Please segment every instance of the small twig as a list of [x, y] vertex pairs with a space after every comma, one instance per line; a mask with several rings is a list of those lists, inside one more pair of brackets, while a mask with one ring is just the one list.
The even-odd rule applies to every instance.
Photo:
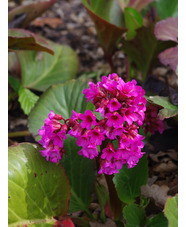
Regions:
[[18, 137], [31, 136], [31, 133], [27, 130], [28, 131], [24, 131], [12, 132], [8, 133], [8, 136], [9, 138]]
[[113, 63], [112, 59], [112, 55], [111, 55], [107, 53], [106, 52], [105, 50], [104, 53], [106, 59], [110, 66], [111, 70], [112, 73], [116, 73], [116, 70]]

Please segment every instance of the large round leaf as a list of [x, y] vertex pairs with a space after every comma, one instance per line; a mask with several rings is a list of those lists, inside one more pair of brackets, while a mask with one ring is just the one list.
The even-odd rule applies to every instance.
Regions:
[[124, 207], [123, 211], [123, 215], [126, 221], [126, 227], [141, 227], [145, 226], [146, 222], [145, 210], [137, 205], [138, 204], [131, 204], [129, 205]]
[[178, 194], [175, 196], [167, 199], [167, 201], [165, 205], [164, 212], [166, 217], [167, 217], [169, 225], [169, 227], [174, 227], [178, 226]]
[[75, 78], [78, 68], [78, 61], [76, 53], [70, 48], [71, 47], [56, 44], [49, 42], [50, 45], [54, 51], [54, 56], [51, 56], [50, 54], [42, 52], [39, 53], [35, 51], [19, 51], [17, 54], [20, 62], [22, 74], [22, 86], [25, 87], [35, 89], [41, 91], [46, 90], [49, 86], [57, 83], [61, 83], [71, 79]]
[[113, 180], [115, 184], [118, 195], [121, 201], [122, 201], [125, 203], [132, 203], [135, 199], [140, 193], [140, 188], [141, 186], [146, 184], [148, 176], [148, 168], [147, 159], [144, 155], [139, 161], [137, 165], [133, 168], [127, 169], [127, 167], [126, 165], [117, 173], [113, 179]]
[[81, 92], [88, 86], [87, 82], [79, 80], [72, 80], [62, 84], [54, 85], [45, 92], [42, 95], [31, 112], [29, 116], [29, 122], [28, 120], [29, 130], [33, 133], [38, 135], [38, 131], [44, 123], [44, 119], [48, 117], [49, 112], [52, 110], [57, 114], [61, 114], [64, 118], [69, 118], [72, 114], [72, 110], [75, 110], [77, 112], [81, 112], [83, 113], [86, 109], [87, 103], [84, 94]]
[[68, 134], [67, 140], [64, 141], [64, 148], [65, 146], [66, 155], [63, 156], [62, 163], [64, 167], [68, 177], [70, 181], [71, 191], [70, 207], [69, 211], [74, 212], [79, 210], [83, 210], [90, 216], [91, 216], [90, 212], [88, 209], [91, 199], [91, 194], [93, 189], [93, 185], [95, 180], [95, 174], [94, 167], [95, 169], [94, 161], [79, 155], [78, 156], [78, 152], [81, 148], [76, 145], [76, 138], [70, 137]]
[[70, 188], [68, 179], [61, 165], [48, 162], [41, 155], [39, 151], [41, 148], [35, 144], [23, 143], [15, 146], [9, 147], [8, 158], [8, 177], [9, 185], [8, 183], [9, 213], [9, 225], [12, 226], [24, 225], [51, 222], [52, 217], [66, 214], [68, 210], [69, 205], [70, 193]]

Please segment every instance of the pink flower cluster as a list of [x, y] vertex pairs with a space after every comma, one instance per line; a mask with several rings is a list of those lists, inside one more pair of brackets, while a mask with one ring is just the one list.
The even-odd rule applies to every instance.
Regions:
[[147, 107], [147, 109], [145, 115], [144, 123], [142, 127], [144, 130], [144, 131], [146, 135], [149, 131], [152, 135], [157, 131], [159, 131], [161, 135], [162, 134], [165, 128], [164, 129], [164, 124], [163, 120], [160, 120], [158, 116], [159, 107], [156, 105], [152, 105], [154, 104], [149, 103]]
[[41, 137], [43, 138], [39, 141], [38, 141], [45, 149], [40, 151], [42, 156], [45, 157], [46, 157], [47, 162], [49, 159], [51, 162], [58, 163], [62, 158], [64, 152], [65, 154], [65, 151], [63, 145], [63, 139], [66, 139], [66, 135], [67, 131], [68, 128], [66, 124], [62, 124], [60, 121], [60, 120], [64, 120], [62, 116], [54, 113], [55, 112], [51, 111], [48, 116], [49, 117], [45, 119], [45, 123], [39, 131], [39, 135], [43, 136]]
[[136, 85], [137, 84], [135, 80], [126, 83], [116, 74], [111, 74], [107, 77], [103, 75], [102, 81], [95, 84], [93, 82], [89, 82], [89, 88], [86, 88], [83, 92], [87, 99], [87, 103], [90, 99], [95, 107], [95, 112], [99, 112], [102, 117], [99, 121], [94, 113], [87, 109], [84, 114], [73, 111], [71, 118], [66, 120], [64, 126], [59, 122], [58, 115], [50, 114], [53, 116], [45, 120], [45, 124], [39, 132], [43, 139], [39, 142], [46, 148], [41, 154], [51, 161], [56, 161], [61, 159], [60, 154], [64, 153], [63, 144], [62, 140], [65, 139], [66, 133], [76, 138], [77, 138], [76, 144], [82, 147], [78, 154], [90, 159], [97, 158], [100, 164], [99, 174], [103, 173], [108, 174], [118, 173], [124, 164], [128, 164], [128, 168], [131, 168], [135, 166], [143, 155], [141, 150], [145, 144], [141, 141], [145, 138], [138, 134], [138, 126], [141, 126], [145, 117], [146, 104], [146, 100], [144, 97], [145, 92], [141, 87]]

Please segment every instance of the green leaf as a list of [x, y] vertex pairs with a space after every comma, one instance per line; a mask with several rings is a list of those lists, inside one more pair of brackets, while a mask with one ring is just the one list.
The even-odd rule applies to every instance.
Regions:
[[41, 95], [40, 98], [30, 114], [29, 117], [28, 123], [29, 129], [33, 134], [38, 134], [38, 131], [44, 123], [45, 118], [47, 118], [51, 110], [52, 110], [57, 114], [61, 114], [65, 119], [70, 118], [72, 114], [72, 110], [76, 110], [74, 111], [83, 113], [86, 109], [87, 103], [84, 94], [82, 93], [84, 89], [88, 86], [86, 81], [76, 80], [72, 80], [62, 84], [60, 84], [54, 85]]
[[136, 204], [131, 204], [129, 205], [125, 207], [124, 206], [123, 213], [124, 217], [126, 221], [126, 227], [144, 227], [146, 223], [146, 219], [145, 210], [140, 207]]
[[168, 97], [156, 96], [151, 96], [147, 97], [146, 95], [146, 98], [148, 102], [156, 104], [164, 108], [160, 110], [158, 114], [159, 118], [162, 120], [166, 118], [169, 118], [177, 115], [178, 113], [178, 106], [173, 105], [170, 101]]
[[39, 98], [39, 97], [29, 90], [30, 89], [24, 88], [20, 88], [18, 92], [19, 96], [19, 99], [18, 100], [20, 104], [22, 109], [26, 115], [28, 115], [33, 107], [34, 107], [35, 104]]
[[161, 213], [156, 215], [155, 216], [149, 219], [148, 219], [147, 223], [147, 227], [161, 227], [159, 226], [164, 227], [168, 227], [168, 223], [167, 218], [163, 215], [165, 214]]
[[121, 36], [127, 30], [124, 26], [124, 20], [123, 13], [116, 1], [117, 0], [102, 0], [96, 1], [92, 0], [90, 1], [86, 0], [82, 0], [82, 2], [92, 20], [94, 21], [98, 36], [99, 41], [104, 50], [106, 54], [107, 55], [111, 56], [115, 50], [116, 48], [116, 44], [118, 40]]
[[70, 207], [69, 212], [74, 212], [80, 210], [84, 210], [90, 217], [92, 216], [88, 208], [90, 204], [91, 199], [91, 195], [95, 178], [94, 164], [94, 160], [91, 160], [82, 156], [78, 155], [77, 151], [81, 150], [81, 147], [77, 146], [76, 143], [76, 138], [74, 138], [69, 135], [67, 135], [67, 140], [64, 141], [64, 146], [66, 153], [63, 157], [62, 162], [63, 167], [64, 166], [65, 170], [70, 181], [71, 191]]
[[169, 17], [177, 17], [178, 15], [178, 0], [156, 0], [153, 4], [153, 5], [156, 9], [157, 10], [157, 14], [159, 15], [161, 19], [165, 19]]
[[8, 15], [8, 19], [9, 27], [16, 27], [16, 18], [21, 15], [25, 14], [25, 16], [21, 24], [19, 22], [19, 27], [25, 28], [31, 21], [39, 16], [51, 7], [56, 1], [57, 0], [50, 0], [48, 1], [43, 1], [32, 3], [34, 4], [21, 5], [15, 8], [10, 11], [9, 11]]
[[[121, 9], [120, 8], [115, 0], [98, 0], [100, 1], [91, 0], [91, 4], [90, 5], [86, 4], [94, 13], [112, 24], [113, 24], [119, 27], [123, 27], [124, 25], [124, 21]], [[84, 0], [83, 0], [84, 3], [88, 1]]]
[[143, 19], [141, 15], [138, 11], [133, 8], [128, 7], [126, 8], [125, 9], [124, 13], [126, 28], [127, 26], [128, 30], [126, 34], [127, 40], [130, 40], [134, 38], [136, 34], [136, 31], [135, 30], [143, 25]]
[[55, 53], [54, 57], [46, 53], [40, 53], [33, 51], [19, 51], [18, 56], [20, 62], [22, 73], [22, 86], [29, 88], [32, 88], [37, 90], [42, 91], [46, 90], [49, 86], [57, 83], [61, 83], [74, 78], [77, 72], [78, 68], [78, 61], [76, 53], [69, 47], [60, 45], [50, 42], [50, 43]]
[[143, 81], [152, 68], [154, 66], [159, 62], [158, 60], [158, 56], [161, 52], [170, 47], [177, 45], [178, 44], [172, 41], [163, 41], [157, 40], [154, 34], [154, 27], [152, 26], [150, 27], [142, 27], [138, 29], [135, 38], [129, 41], [125, 40], [123, 40], [123, 49], [124, 51], [128, 56], [131, 62], [135, 64], [135, 65], [141, 72], [143, 76]]
[[141, 186], [146, 184], [148, 176], [148, 168], [147, 159], [145, 155], [139, 160], [139, 161], [137, 165], [133, 168], [128, 169], [126, 165], [117, 173], [113, 179], [119, 197], [121, 201], [128, 204], [134, 202], [135, 198], [140, 194], [140, 188]]
[[45, 158], [42, 157], [39, 151], [41, 148], [35, 144], [25, 143], [9, 147], [8, 156], [8, 205], [9, 211], [8, 215], [9, 219], [9, 226], [20, 226], [40, 223], [40, 226], [46, 226], [41, 224], [44, 223], [52, 222], [54, 216], [58, 216], [65, 215], [68, 211], [70, 195], [70, 189], [69, 182], [63, 168], [60, 164], [56, 164], [51, 162], [47, 162]]
[[33, 33], [29, 31], [27, 31], [23, 29], [8, 29], [8, 47], [9, 51], [26, 50], [44, 51], [49, 53], [53, 55], [54, 53], [54, 52], [51, 48], [51, 47], [48, 43], [44, 38]]
[[20, 83], [16, 78], [12, 76], [8, 76], [8, 81], [11, 86], [14, 90], [14, 91], [18, 92], [20, 87]]
[[178, 193], [175, 197], [169, 198], [168, 198], [166, 203], [165, 206], [164, 212], [166, 217], [167, 217], [169, 225], [169, 227], [177, 227], [178, 225]]
[[95, 190], [99, 203], [101, 209], [100, 218], [103, 221], [101, 222], [105, 222], [106, 221], [105, 210], [105, 208], [104, 210], [107, 200], [108, 202], [109, 197], [108, 192], [105, 187], [105, 186], [101, 184], [97, 184], [96, 182], [95, 186]]

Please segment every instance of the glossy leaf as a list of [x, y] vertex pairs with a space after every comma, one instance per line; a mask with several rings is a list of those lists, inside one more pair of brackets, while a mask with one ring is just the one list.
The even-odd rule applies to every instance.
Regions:
[[25, 14], [25, 17], [20, 26], [20, 27], [25, 28], [31, 21], [39, 16], [44, 12], [50, 8], [56, 1], [57, 0], [50, 0], [46, 1], [43, 1], [37, 2], [30, 4], [25, 5], [21, 5], [15, 8], [10, 11], [9, 10], [8, 17], [8, 21], [9, 23], [13, 22], [14, 19], [19, 16]]
[[125, 207], [124, 206], [123, 213], [126, 223], [126, 227], [144, 227], [146, 223], [146, 221], [145, 210], [137, 205], [138, 204], [131, 204], [129, 205]]
[[35, 104], [39, 98], [39, 97], [29, 90], [30, 89], [24, 88], [20, 88], [18, 92], [19, 96], [18, 100], [20, 104], [22, 109], [26, 115], [28, 115], [33, 107], [34, 107]]
[[69, 118], [72, 114], [72, 110], [83, 113], [86, 109], [87, 103], [84, 94], [82, 93], [85, 88], [89, 86], [88, 85], [86, 81], [76, 80], [72, 80], [62, 84], [60, 84], [54, 85], [41, 95], [36, 105], [30, 113], [28, 123], [29, 129], [33, 134], [37, 135], [39, 130], [44, 123], [44, 119], [48, 117], [49, 112], [52, 110], [57, 114], [61, 114], [65, 119]]
[[18, 92], [20, 87], [20, 83], [16, 78], [12, 76], [8, 76], [8, 81], [11, 86], [14, 90], [14, 91]]
[[95, 23], [95, 27], [97, 31], [99, 41], [104, 50], [107, 55], [112, 55], [116, 47], [116, 43], [123, 33], [127, 30], [124, 26], [124, 19], [122, 11], [116, 1], [117, 0], [104, 0], [94, 1], [82, 0], [82, 2], [87, 10], [89, 15], [94, 22]]
[[123, 49], [124, 51], [128, 56], [131, 62], [133, 62], [136, 66], [142, 73], [143, 77], [144, 80], [145, 78], [148, 73], [157, 62], [158, 64], [158, 54], [165, 50], [165, 49], [178, 45], [174, 42], [170, 41], [164, 42], [156, 39], [155, 35], [154, 34], [154, 30], [153, 26], [150, 27], [142, 27], [138, 29], [137, 30], [137, 34], [134, 39], [129, 41], [125, 40], [123, 40]]
[[155, 6], [158, 16], [160, 16], [161, 19], [165, 19], [169, 17], [177, 17], [178, 15], [178, 0], [155, 0], [153, 4]]
[[88, 208], [90, 204], [91, 198], [91, 194], [93, 189], [93, 185], [95, 180], [94, 161], [79, 155], [78, 154], [77, 152], [82, 148], [76, 145], [76, 138], [74, 138], [69, 135], [67, 136], [68, 138], [64, 142], [64, 146], [66, 153], [63, 157], [62, 162], [62, 164], [64, 167], [70, 182], [71, 189], [71, 193], [70, 206], [69, 212], [74, 212], [80, 210], [84, 210], [91, 218], [91, 214]]
[[23, 29], [8, 29], [8, 45], [9, 51], [27, 50], [44, 51], [49, 53], [53, 55], [54, 53], [54, 52], [51, 47], [44, 38], [41, 37], [29, 31], [27, 31]]
[[125, 9], [124, 14], [126, 26], [127, 29], [128, 27], [128, 30], [126, 34], [127, 40], [130, 40], [134, 38], [136, 34], [136, 31], [135, 30], [143, 25], [143, 19], [140, 13], [133, 8], [128, 7], [126, 8]]
[[53, 222], [53, 216], [58, 216], [65, 215], [68, 211], [70, 195], [70, 189], [69, 182], [62, 166], [58, 164], [58, 165], [51, 162], [47, 162], [45, 158], [42, 157], [39, 151], [41, 148], [35, 144], [25, 143], [9, 147], [8, 156], [8, 190], [9, 226], [20, 226], [40, 223], [39, 227], [40, 226], [46, 226], [48, 225], [43, 223]]
[[26, 52], [24, 51], [17, 53], [20, 62], [22, 73], [22, 86], [25, 87], [35, 89], [40, 91], [44, 91], [50, 86], [57, 83], [61, 83], [74, 78], [76, 75], [78, 68], [78, 61], [76, 53], [68, 46], [64, 46], [50, 42], [56, 55], [52, 56], [46, 53], [40, 53], [33, 51]]
[[166, 217], [167, 217], [169, 225], [169, 227], [174, 227], [178, 226], [178, 193], [175, 197], [169, 198], [168, 199], [165, 205], [165, 207], [164, 212]]
[[166, 217], [165, 217], [163, 213], [159, 213], [161, 214], [158, 214], [153, 217], [149, 219], [148, 219], [147, 223], [147, 227], [161, 227], [159, 226], [164, 227], [168, 227], [168, 221]]
[[140, 188], [141, 186], [146, 184], [148, 176], [148, 168], [147, 159], [144, 155], [139, 161], [137, 165], [133, 168], [128, 169], [127, 166], [125, 166], [117, 173], [113, 179], [119, 197], [122, 202], [127, 203], [132, 203], [135, 199], [140, 193]]
[[173, 105], [170, 101], [168, 97], [154, 96], [148, 96], [150, 97], [146, 97], [147, 101], [153, 103], [162, 107], [164, 108], [160, 110], [158, 114], [159, 118], [162, 120], [166, 118], [169, 118], [177, 115], [178, 113], [178, 106]]

